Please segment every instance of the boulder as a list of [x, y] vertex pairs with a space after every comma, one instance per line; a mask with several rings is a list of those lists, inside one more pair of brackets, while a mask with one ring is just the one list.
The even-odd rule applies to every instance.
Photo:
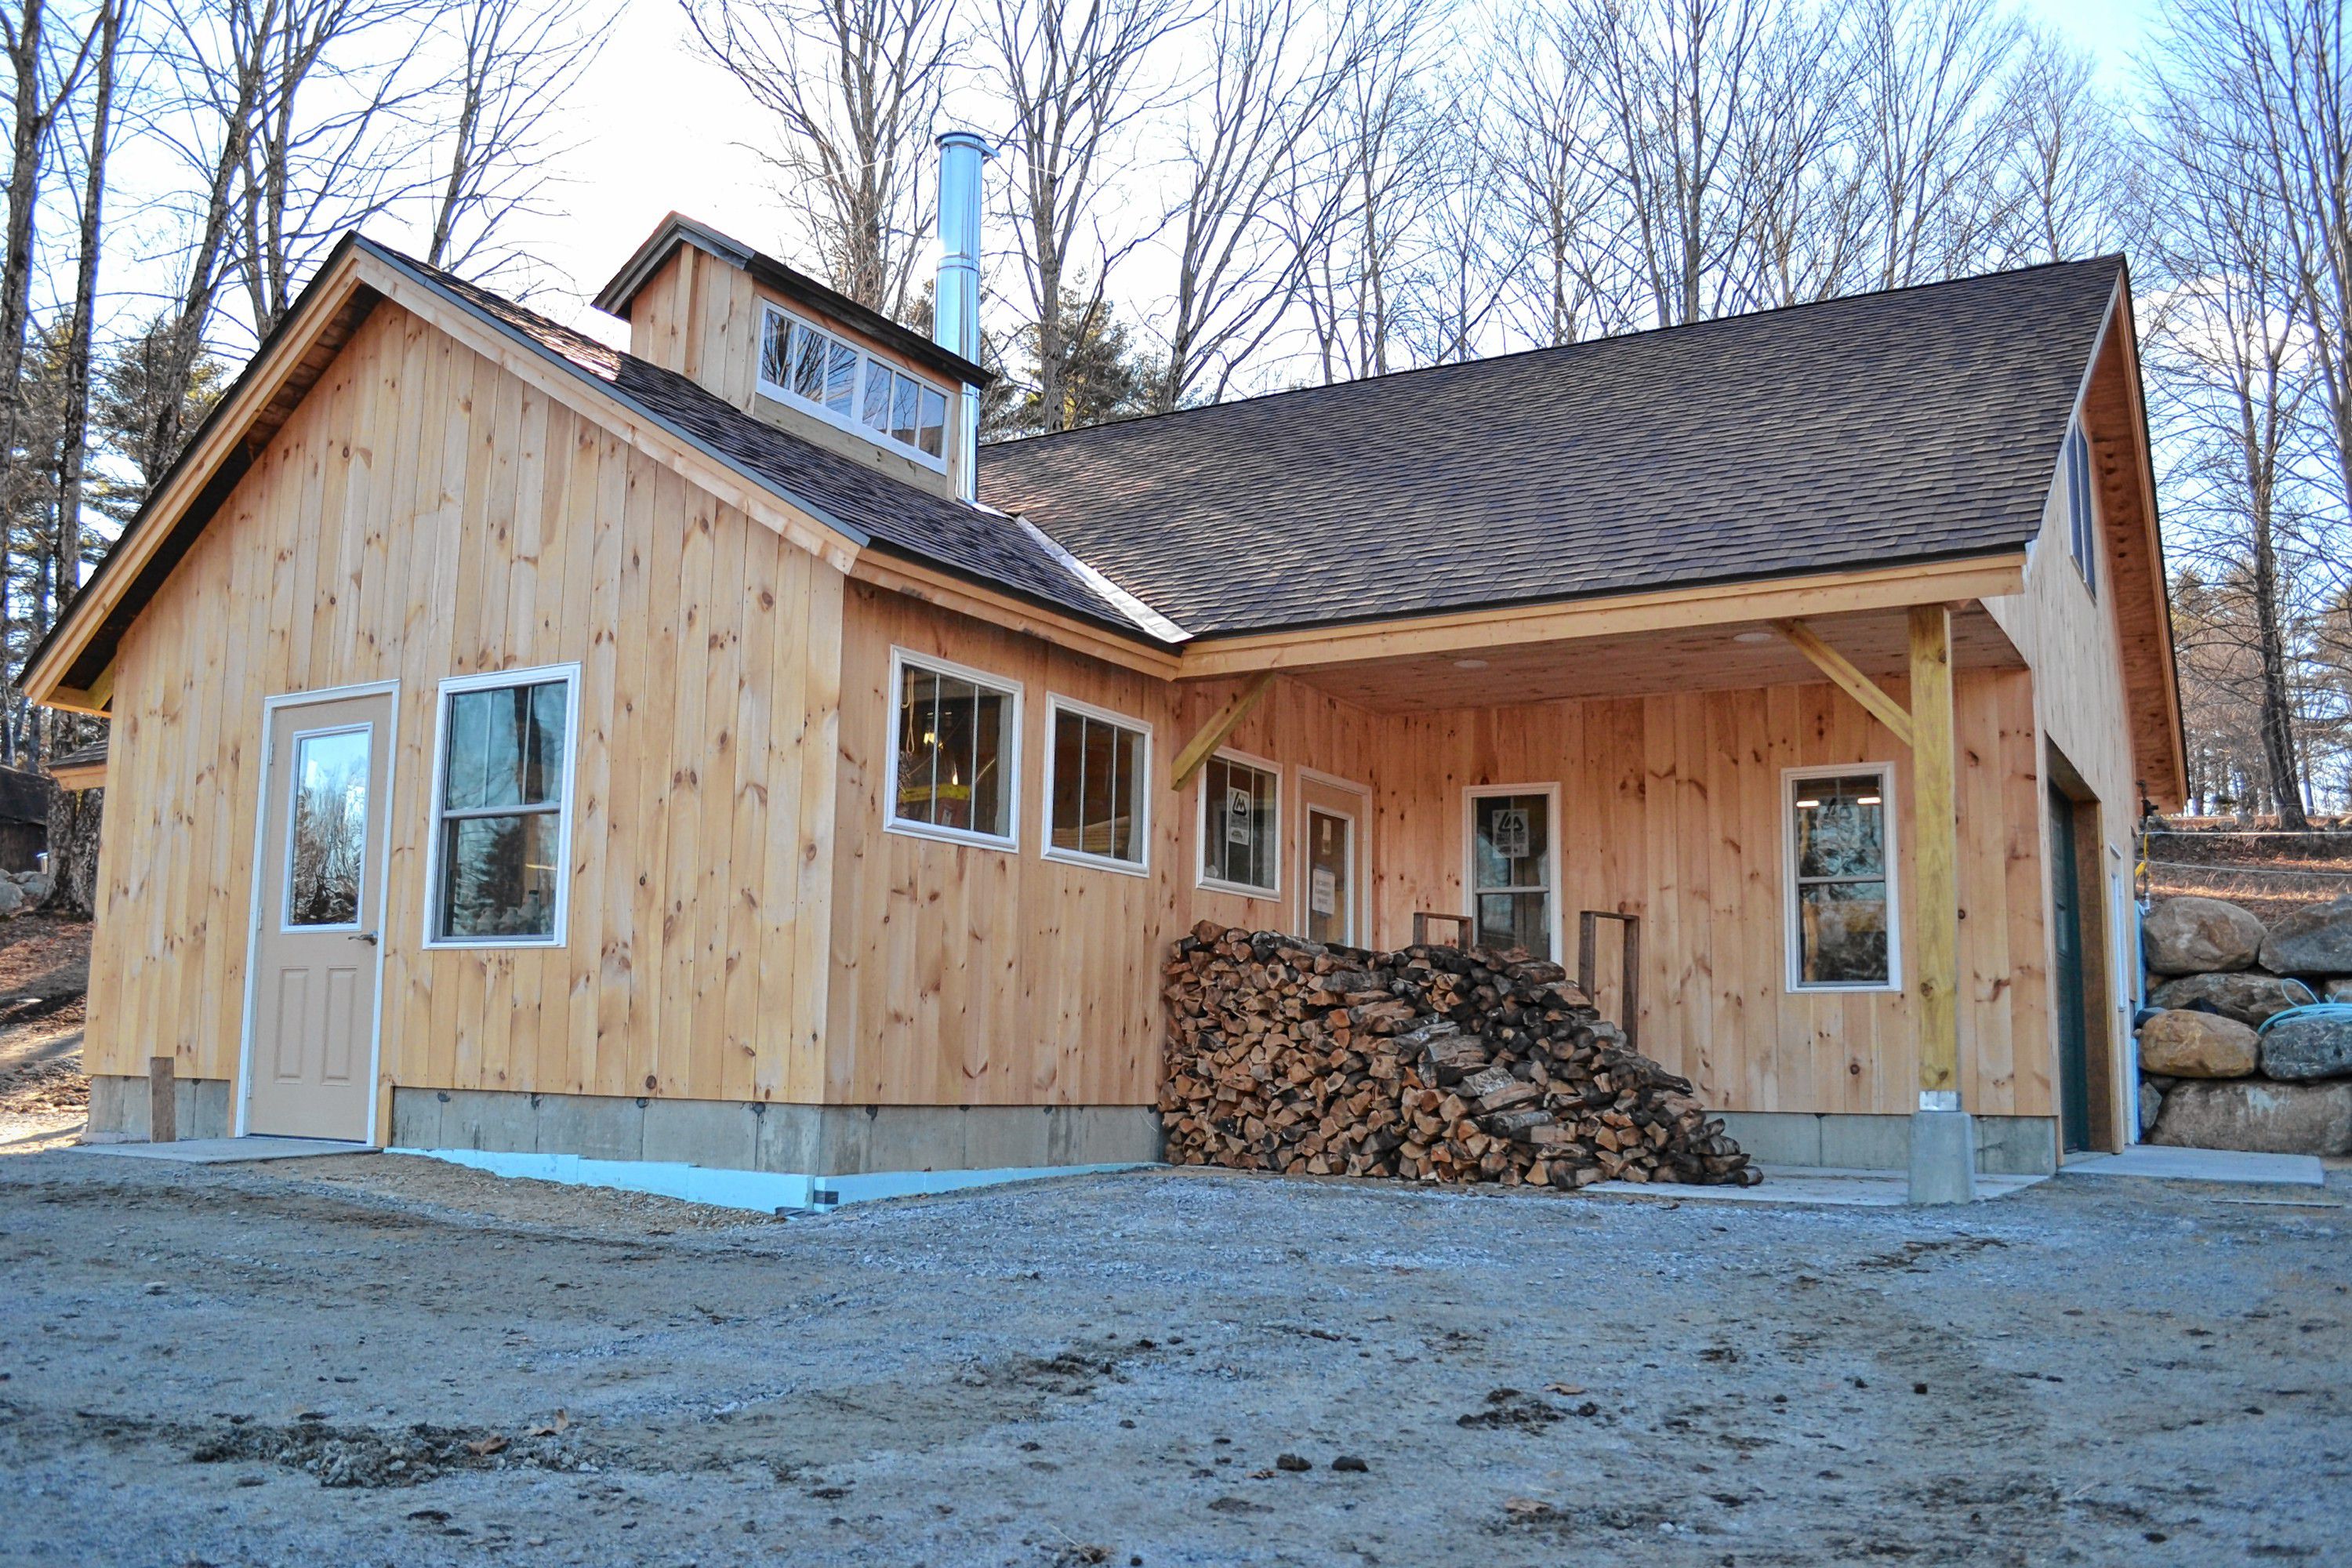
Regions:
[[26, 874], [18, 879], [18, 883], [28, 903], [37, 907], [46, 903], [53, 891], [54, 880], [47, 874], [36, 872]]
[[2321, 999], [2326, 1002], [2352, 1004], [2352, 976], [2327, 980], [2321, 987]]
[[2139, 1086], [2137, 1097], [2139, 1131], [2144, 1139], [2158, 1121], [2164, 1100], [2164, 1091], [2152, 1082], [2143, 1081]]
[[2231, 1149], [2267, 1152], [2306, 1153], [2326, 1156], [2352, 1154], [2352, 1082], [2294, 1084], [2250, 1079], [2229, 1082], [2183, 1084], [2165, 1096], [2161, 1115], [2149, 1142], [2165, 1146]]
[[2174, 1077], [2198, 1079], [2224, 1079], [2246, 1076], [2255, 1072], [2261, 1057], [2259, 1038], [2254, 1028], [2228, 1017], [2196, 1011], [2169, 1011], [2158, 1014], [2139, 1032], [2139, 1058], [2146, 1071]]
[[2172, 980], [2157, 988], [2148, 1000], [2151, 1006], [2168, 1009], [2187, 1008], [2199, 1002], [2206, 1003], [2224, 1016], [2256, 1027], [2273, 1015], [2315, 1000], [2302, 983], [2252, 971], [2199, 973]]
[[11, 917], [19, 913], [26, 907], [28, 902], [23, 890], [12, 880], [0, 877], [0, 918]]
[[2195, 897], [2178, 897], [2157, 902], [2143, 921], [2143, 946], [2148, 968], [2158, 974], [2179, 975], [2239, 970], [2252, 966], [2263, 949], [2266, 931], [2261, 922], [2244, 909], [2223, 900]]
[[2280, 919], [2263, 943], [2261, 955], [2263, 967], [2274, 973], [2323, 975], [2352, 974], [2352, 895], [2295, 911]]
[[2261, 1069], [2265, 1077], [2288, 1081], [2307, 1081], [2352, 1076], [2352, 1017], [2315, 1016], [2280, 1021], [2261, 1037]]

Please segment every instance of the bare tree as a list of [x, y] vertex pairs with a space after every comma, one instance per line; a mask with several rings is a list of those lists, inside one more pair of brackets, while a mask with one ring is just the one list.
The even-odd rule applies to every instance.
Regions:
[[1873, 0], [1861, 17], [1858, 44], [1861, 124], [1857, 127], [1866, 203], [1880, 226], [1868, 284], [1882, 289], [1946, 278], [1980, 264], [2000, 215], [1995, 175], [2003, 130], [2000, 97], [2002, 79], [2024, 37], [2021, 24], [1990, 0]]
[[2025, 263], [2075, 259], [2119, 243], [2119, 226], [2140, 204], [2129, 188], [2131, 163], [2120, 115], [2095, 85], [2094, 61], [2053, 37], [2032, 36], [2005, 83], [2002, 116], [2008, 142], [2005, 260]]
[[1595, 151], [1609, 132], [1600, 119], [1587, 36], [1554, 13], [1532, 6], [1511, 10], [1507, 27], [1491, 47], [1484, 68], [1496, 85], [1494, 127], [1502, 205], [1523, 237], [1525, 259], [1510, 273], [1508, 303], [1517, 330], [1538, 346], [1559, 345], [1614, 328], [1620, 312], [1611, 298], [1595, 236], [1608, 211], [1608, 189], [1596, 174]]
[[613, 16], [598, 0], [457, 0], [449, 26], [459, 69], [434, 96], [429, 118], [449, 127], [436, 149], [439, 173], [426, 258], [431, 264], [490, 278], [509, 269], [521, 258], [501, 243], [501, 228], [512, 216], [540, 210], [534, 203], [549, 179], [546, 164], [565, 149], [555, 115], [609, 37]]
[[[2343, 9], [2330, 0], [2179, 0], [2158, 42], [2153, 75], [2167, 103], [2201, 102], [2205, 132], [2231, 159], [2240, 179], [2260, 184], [2277, 213], [2293, 305], [2318, 379], [2336, 504], [2329, 508], [2339, 542], [2324, 563], [2338, 589], [2352, 587], [2352, 553], [2339, 543], [2352, 516], [2352, 67]], [[2352, 595], [2339, 597], [2352, 617]]]
[[1388, 372], [1402, 348], [1399, 289], [1425, 237], [1423, 222], [1442, 193], [1450, 124], [1431, 102], [1421, 83], [1435, 79], [1430, 43], [1443, 17], [1434, 0], [1373, 0], [1363, 15], [1364, 36], [1319, 133], [1296, 168], [1285, 202], [1286, 236], [1298, 261], [1300, 286], [1321, 379], [1328, 383]]
[[1191, 19], [1192, 0], [994, 0], [980, 28], [993, 85], [1011, 111], [1006, 185], [1019, 250], [1042, 428], [1059, 431], [1068, 420], [1062, 381], [1087, 324], [1108, 320], [1106, 287], [1113, 268], [1146, 235], [1112, 228], [1102, 221], [1105, 193], [1133, 165], [1132, 132], [1165, 98], [1169, 86], [1151, 78], [1160, 47]]
[[1208, 67], [1192, 96], [1200, 111], [1183, 129], [1178, 163], [1183, 186], [1176, 213], [1175, 290], [1169, 308], [1164, 369], [1155, 402], [1163, 409], [1223, 397], [1235, 372], [1276, 330], [1298, 289], [1298, 252], [1283, 241], [1278, 211], [1301, 159], [1300, 144], [1325, 119], [1347, 80], [1363, 36], [1348, 0], [1333, 14], [1303, 0], [1220, 0], [1206, 20]]
[[129, 0], [102, 0], [94, 26], [98, 36], [88, 119], [81, 136], [82, 174], [75, 289], [68, 319], [60, 448], [58, 459], [56, 520], [48, 546], [45, 589], [51, 606], [47, 619], [61, 614], [79, 588], [85, 540], [83, 521], [89, 444], [89, 406], [95, 320], [105, 231], [103, 218], [110, 153], [115, 130], [115, 100], [122, 31], [129, 13]]
[[[41, 196], [42, 176], [57, 117], [76, 90], [96, 34], [79, 40], [70, 56], [59, 63], [44, 0], [22, 0], [21, 9], [0, 12], [0, 46], [5, 46], [12, 79], [11, 126], [12, 139], [5, 239], [0, 241], [0, 491], [14, 492], [24, 479], [16, 457], [23, 435], [25, 357], [35, 264], [36, 214]], [[0, 540], [0, 604], [4, 602], [13, 541]]]
[[785, 180], [786, 195], [801, 216], [830, 285], [877, 310], [905, 319], [919, 302], [917, 266], [930, 222], [928, 156], [943, 91], [954, 59], [953, 0], [791, 0], [773, 5], [751, 0], [682, 0], [702, 45], [780, 125], [781, 147], [764, 155]]

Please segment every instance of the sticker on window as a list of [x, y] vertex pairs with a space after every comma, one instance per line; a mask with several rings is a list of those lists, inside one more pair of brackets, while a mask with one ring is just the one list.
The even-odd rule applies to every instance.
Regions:
[[1529, 813], [1523, 808], [1501, 808], [1493, 813], [1489, 837], [1496, 854], [1506, 858], [1523, 858], [1529, 855], [1531, 838]]
[[1252, 794], [1246, 787], [1228, 787], [1228, 823], [1226, 830], [1226, 842], [1244, 846], [1251, 841], [1252, 816]]
[[1337, 879], [1334, 870], [1326, 867], [1316, 867], [1311, 872], [1309, 899], [1310, 913], [1327, 916], [1336, 913], [1337, 899]]

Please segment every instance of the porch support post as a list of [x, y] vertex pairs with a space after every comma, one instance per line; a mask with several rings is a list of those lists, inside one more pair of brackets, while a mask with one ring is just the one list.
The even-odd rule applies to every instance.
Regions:
[[1913, 1203], [1966, 1203], [1974, 1196], [1975, 1137], [1972, 1119], [1962, 1109], [1958, 1079], [1958, 925], [1955, 736], [1948, 606], [1914, 605], [1908, 616], [1914, 813], [1912, 879], [1916, 917], [1911, 959], [1920, 1092], [1911, 1139], [1910, 1196]]

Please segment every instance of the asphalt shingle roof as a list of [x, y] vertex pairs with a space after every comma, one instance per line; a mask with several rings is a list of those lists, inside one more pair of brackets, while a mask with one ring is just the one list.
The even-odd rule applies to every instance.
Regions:
[[982, 448], [981, 499], [1025, 516], [1087, 564], [1198, 636], [1969, 555], [2018, 546], [2034, 537], [2072, 410], [2123, 266], [2116, 257], [1905, 289], [1266, 396]]
[[1125, 631], [1134, 631], [1133, 619], [1097, 592], [1017, 521], [882, 474], [747, 413], [685, 377], [590, 338], [475, 284], [369, 241], [364, 243], [385, 260], [408, 271], [467, 309], [509, 329], [656, 417], [707, 451], [860, 542], [948, 568]]

